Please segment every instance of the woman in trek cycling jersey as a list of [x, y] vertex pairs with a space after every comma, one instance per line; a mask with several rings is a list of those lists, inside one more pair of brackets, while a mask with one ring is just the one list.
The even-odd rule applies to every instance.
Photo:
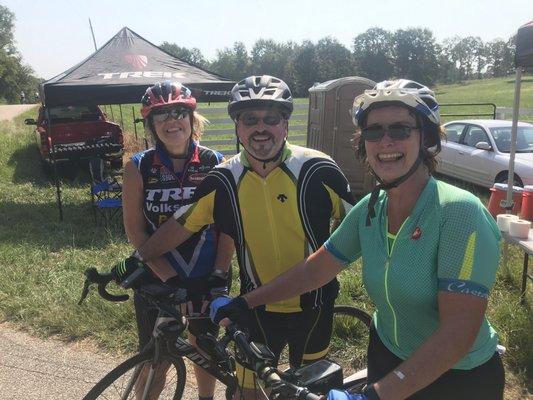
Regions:
[[[224, 159], [220, 153], [199, 145], [199, 141], [205, 119], [195, 111], [196, 101], [189, 89], [178, 83], [165, 82], [156, 84], [148, 89], [142, 99], [141, 113], [145, 121], [145, 131], [154, 143], [154, 147], [134, 155], [125, 167], [123, 191], [124, 224], [129, 241], [137, 248], [169, 217], [192, 198], [195, 190], [207, 173]], [[198, 312], [208, 304], [202, 304], [202, 295], [211, 287], [220, 292], [227, 284], [226, 280], [234, 248], [232, 239], [223, 234], [219, 235], [213, 228], [208, 226], [198, 232], [177, 248], [148, 263], [153, 272], [162, 280], [170, 284], [187, 288], [189, 293], [204, 290], [193, 297], [192, 304]], [[141, 296], [134, 296], [140, 347], [144, 347], [150, 340], [158, 310], [147, 304]], [[215, 379], [195, 366], [200, 400], [213, 399]], [[207, 320], [190, 320], [189, 331], [196, 334], [211, 331], [216, 333], [217, 328]], [[164, 366], [158, 372], [162, 380], [168, 366]], [[195, 336], [189, 333], [190, 343], [195, 344]]]
[[436, 162], [435, 156], [440, 150], [441, 133], [439, 108], [432, 91], [418, 83], [406, 80], [385, 81], [354, 99], [353, 118], [360, 136], [358, 154], [367, 161], [371, 171], [379, 183], [373, 191], [356, 205], [324, 245], [307, 259], [271, 283], [245, 295], [214, 311], [216, 322], [225, 317], [237, 321], [243, 308], [254, 307], [310, 290], [326, 282], [357, 259], [362, 258], [364, 285], [376, 308], [371, 329], [368, 351], [368, 386], [362, 396], [331, 390], [328, 400], [383, 399], [503, 399], [504, 369], [496, 349], [497, 335], [485, 317], [488, 294], [494, 282], [499, 259], [499, 231], [494, 221], [478, 198], [467, 192], [433, 178]]

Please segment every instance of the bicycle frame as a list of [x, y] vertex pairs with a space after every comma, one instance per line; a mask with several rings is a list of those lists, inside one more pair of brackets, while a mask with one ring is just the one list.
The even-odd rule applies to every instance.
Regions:
[[[185, 339], [179, 336], [170, 341], [165, 332], [163, 325], [169, 322], [177, 320], [172, 316], [168, 316], [167, 312], [159, 308], [158, 316], [155, 323], [152, 338], [141, 352], [154, 351], [154, 364], [159, 363], [166, 344], [167, 353], [173, 357], [185, 357], [222, 383], [227, 387], [234, 389], [237, 385], [237, 381], [233, 373], [233, 369], [230, 365], [224, 366], [220, 363], [217, 363], [207, 356], [203, 354], [194, 346]], [[149, 373], [146, 386], [149, 388], [156, 370], [152, 367]], [[138, 378], [140, 371], [133, 374], [134, 382]]]

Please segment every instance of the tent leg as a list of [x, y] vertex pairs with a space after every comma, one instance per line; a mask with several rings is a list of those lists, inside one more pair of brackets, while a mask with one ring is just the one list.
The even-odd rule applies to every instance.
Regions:
[[63, 220], [62, 204], [60, 182], [57, 169], [57, 164], [55, 160], [55, 156], [53, 154], [51, 158], [52, 160], [54, 173], [54, 177], [56, 188], [57, 206], [58, 204], [59, 218], [60, 222], [64, 221]]
[[133, 123], [135, 135], [136, 142], [138, 140], [137, 129], [136, 123], [135, 120], [136, 120], [135, 113], [135, 108], [136, 107], [132, 106], [132, 111]]
[[119, 105], [120, 117], [120, 121], [121, 129], [124, 130], [123, 117], [122, 108], [120, 103]]
[[516, 70], [515, 85], [515, 92], [513, 110], [513, 114], [511, 136], [510, 158], [509, 162], [508, 181], [508, 186], [506, 200], [504, 208], [511, 210], [513, 206], [513, 200], [512, 202], [513, 194], [514, 172], [514, 166], [516, 149], [517, 131], [517, 126], [519, 115], [520, 100], [521, 80], [522, 69], [519, 66]]

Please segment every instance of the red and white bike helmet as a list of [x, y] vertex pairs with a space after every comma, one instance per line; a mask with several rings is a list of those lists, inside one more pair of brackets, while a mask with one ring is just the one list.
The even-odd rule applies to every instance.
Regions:
[[158, 82], [147, 89], [141, 100], [142, 105], [141, 114], [143, 118], [147, 118], [154, 109], [171, 105], [175, 105], [184, 107], [194, 111], [196, 108], [196, 99], [192, 97], [191, 90], [184, 86], [178, 82], [165, 81], [164, 83]]

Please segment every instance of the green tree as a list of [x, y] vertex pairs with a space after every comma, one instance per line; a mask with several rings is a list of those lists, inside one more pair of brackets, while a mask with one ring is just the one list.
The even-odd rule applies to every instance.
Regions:
[[225, 48], [222, 50], [217, 50], [217, 55], [215, 60], [210, 65], [211, 70], [223, 76], [237, 81], [249, 75], [250, 67], [249, 57], [245, 45], [241, 42], [235, 42], [232, 48]]
[[33, 76], [33, 71], [28, 65], [23, 65], [21, 56], [18, 53], [14, 43], [13, 31], [15, 16], [8, 8], [0, 5], [0, 101], [6, 101], [12, 103], [19, 101], [21, 91], [24, 91], [29, 101], [31, 94], [35, 92], [38, 88], [39, 80]]
[[317, 71], [317, 80], [321, 82], [341, 77], [354, 75], [355, 71], [354, 61], [352, 53], [335, 39], [330, 37], [327, 37], [319, 40], [315, 47], [314, 58], [314, 67]]
[[315, 67], [316, 53], [316, 46], [311, 41], [305, 40], [302, 45], [296, 46], [293, 64], [292, 73], [293, 78], [292, 82], [287, 82], [291, 88], [294, 95], [304, 97], [308, 96], [308, 88], [312, 87], [314, 83], [319, 81], [319, 74]]
[[366, 77], [376, 81], [381, 81], [392, 77], [394, 72], [393, 55], [393, 37], [391, 33], [381, 28], [374, 27], [369, 29], [365, 32], [355, 37], [353, 41], [353, 52], [358, 72], [357, 75]]
[[394, 48], [394, 59], [395, 75], [399, 77], [411, 79], [427, 85], [432, 85], [438, 80], [438, 49], [432, 32], [428, 29], [414, 28], [404, 30], [400, 29], [395, 32], [393, 36]]
[[207, 62], [200, 50], [196, 48], [189, 49], [184, 47], [181, 47], [174, 43], [171, 43], [164, 41], [160, 47], [165, 51], [170, 54], [180, 59], [189, 63], [203, 68], [207, 67]]

